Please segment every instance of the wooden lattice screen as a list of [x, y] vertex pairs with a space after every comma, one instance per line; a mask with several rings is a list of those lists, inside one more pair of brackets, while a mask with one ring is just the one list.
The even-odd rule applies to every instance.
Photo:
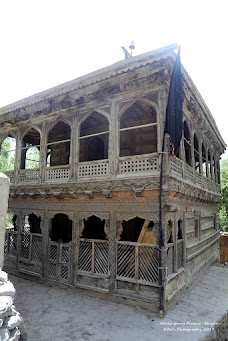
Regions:
[[79, 272], [84, 272], [104, 275], [108, 275], [109, 271], [109, 245], [108, 241], [100, 240], [84, 239], [80, 239], [79, 258], [78, 264], [78, 268]]
[[128, 281], [137, 283], [148, 284], [157, 284], [158, 278], [158, 247], [155, 245], [148, 245], [136, 243], [128, 242], [123, 242], [119, 241], [117, 244], [117, 279], [124, 281]]

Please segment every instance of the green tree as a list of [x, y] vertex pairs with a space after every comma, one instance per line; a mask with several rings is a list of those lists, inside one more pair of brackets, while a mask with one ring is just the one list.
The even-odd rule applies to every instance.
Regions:
[[221, 199], [219, 215], [220, 221], [220, 227], [223, 231], [227, 231], [228, 233], [228, 159], [226, 159], [221, 162]]
[[7, 137], [2, 143], [1, 147], [0, 158], [0, 171], [9, 171], [14, 169], [15, 151], [15, 144], [14, 139], [10, 138], [12, 137]]
[[31, 147], [27, 150], [26, 157], [26, 169], [37, 169], [39, 168], [40, 152], [38, 148], [36, 147]]

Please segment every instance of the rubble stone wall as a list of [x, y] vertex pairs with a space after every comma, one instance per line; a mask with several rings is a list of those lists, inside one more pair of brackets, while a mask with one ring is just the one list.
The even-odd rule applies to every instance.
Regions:
[[0, 341], [8, 341], [27, 340], [27, 331], [24, 324], [23, 320], [19, 312], [15, 308], [14, 303], [15, 289], [12, 283], [8, 280], [8, 276], [6, 272], [0, 270]]
[[5, 174], [1, 173], [0, 174], [0, 266], [1, 270], [3, 266], [4, 254], [4, 247], [5, 237], [6, 217], [8, 208], [9, 188], [9, 179]]
[[7, 210], [8, 208], [9, 184], [9, 179], [4, 174], [0, 173], [0, 337], [0, 341], [8, 341], [27, 340], [27, 332], [22, 318], [15, 308], [14, 304], [15, 290], [14, 286], [8, 279], [8, 274], [1, 270], [3, 266], [4, 254], [5, 231]]

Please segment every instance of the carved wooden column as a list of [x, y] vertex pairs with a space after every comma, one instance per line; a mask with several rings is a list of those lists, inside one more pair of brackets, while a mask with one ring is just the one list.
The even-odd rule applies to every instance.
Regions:
[[110, 270], [109, 289], [110, 293], [114, 293], [115, 289], [116, 269], [116, 235], [117, 227], [116, 216], [116, 212], [112, 211], [110, 213], [110, 224], [109, 243], [109, 262]]
[[73, 121], [73, 125], [72, 130], [73, 134], [71, 138], [72, 146], [72, 152], [74, 156], [72, 158], [72, 172], [73, 170], [72, 177], [73, 179], [77, 179], [78, 177], [79, 156], [79, 148], [80, 144], [79, 137], [80, 136], [79, 129], [79, 125], [78, 118], [74, 116]]
[[195, 184], [195, 162], [194, 147], [194, 134], [192, 132], [193, 128], [192, 130], [191, 124], [189, 127], [190, 135], [191, 152], [191, 166], [193, 170], [193, 181]]
[[46, 122], [43, 122], [42, 127], [42, 132], [40, 138], [40, 182], [44, 182], [45, 178], [46, 159], [47, 145], [47, 127]]
[[119, 104], [115, 102], [112, 102], [111, 107], [111, 114], [112, 126], [114, 134], [113, 143], [113, 167], [113, 176], [116, 177], [117, 173], [118, 175], [119, 165], [119, 119], [120, 121], [119, 114]]
[[117, 119], [116, 108], [116, 103], [112, 102], [111, 104], [110, 111], [109, 131], [109, 149], [108, 153], [109, 157], [109, 167], [110, 177], [115, 178], [116, 174], [116, 166], [117, 154], [116, 143], [116, 139], [118, 136], [118, 134], [116, 134], [116, 123]]
[[70, 120], [74, 122], [70, 125], [71, 131], [70, 149], [69, 165], [70, 169], [69, 168], [70, 175], [69, 175], [71, 180], [76, 178], [76, 173], [75, 156], [76, 152], [75, 150], [77, 142], [77, 125], [75, 121], [75, 117], [74, 117]]
[[80, 238], [79, 217], [78, 212], [74, 212], [74, 214], [72, 224], [72, 281], [74, 286], [78, 285], [77, 284], [77, 278], [78, 260], [79, 254]]
[[19, 257], [21, 253], [21, 233], [23, 229], [23, 224], [24, 220], [23, 217], [22, 210], [18, 210], [17, 218], [16, 223], [17, 221], [17, 243], [16, 262], [16, 269], [18, 270], [19, 261]]
[[43, 260], [42, 273], [42, 277], [44, 278], [48, 278], [48, 271], [49, 255], [49, 251], [48, 253], [49, 247], [49, 223], [50, 225], [49, 219], [48, 210], [47, 208], [44, 212], [43, 219], [43, 227], [42, 231], [43, 239]]
[[199, 144], [199, 172], [201, 176], [201, 186], [203, 185], [202, 182], [203, 167], [203, 163], [202, 150], [202, 142], [200, 139]]
[[20, 131], [19, 131], [16, 137], [16, 146], [15, 163], [15, 183], [18, 183], [19, 181], [20, 166], [21, 160], [21, 136]]

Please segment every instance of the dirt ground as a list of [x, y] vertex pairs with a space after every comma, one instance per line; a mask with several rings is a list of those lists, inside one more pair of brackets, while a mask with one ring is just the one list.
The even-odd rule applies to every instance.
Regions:
[[170, 310], [164, 319], [160, 319], [157, 315], [146, 310], [115, 303], [87, 296], [83, 294], [51, 286], [47, 284], [39, 284], [10, 275], [9, 278], [15, 286], [17, 294], [15, 300], [16, 309], [22, 314], [27, 328], [30, 341], [83, 341], [87, 340], [100, 341], [149, 341], [156, 340], [161, 341], [192, 340], [202, 340], [209, 333], [208, 328], [225, 314], [228, 307], [228, 267], [212, 266], [200, 279], [195, 287], [188, 291], [180, 303]]

